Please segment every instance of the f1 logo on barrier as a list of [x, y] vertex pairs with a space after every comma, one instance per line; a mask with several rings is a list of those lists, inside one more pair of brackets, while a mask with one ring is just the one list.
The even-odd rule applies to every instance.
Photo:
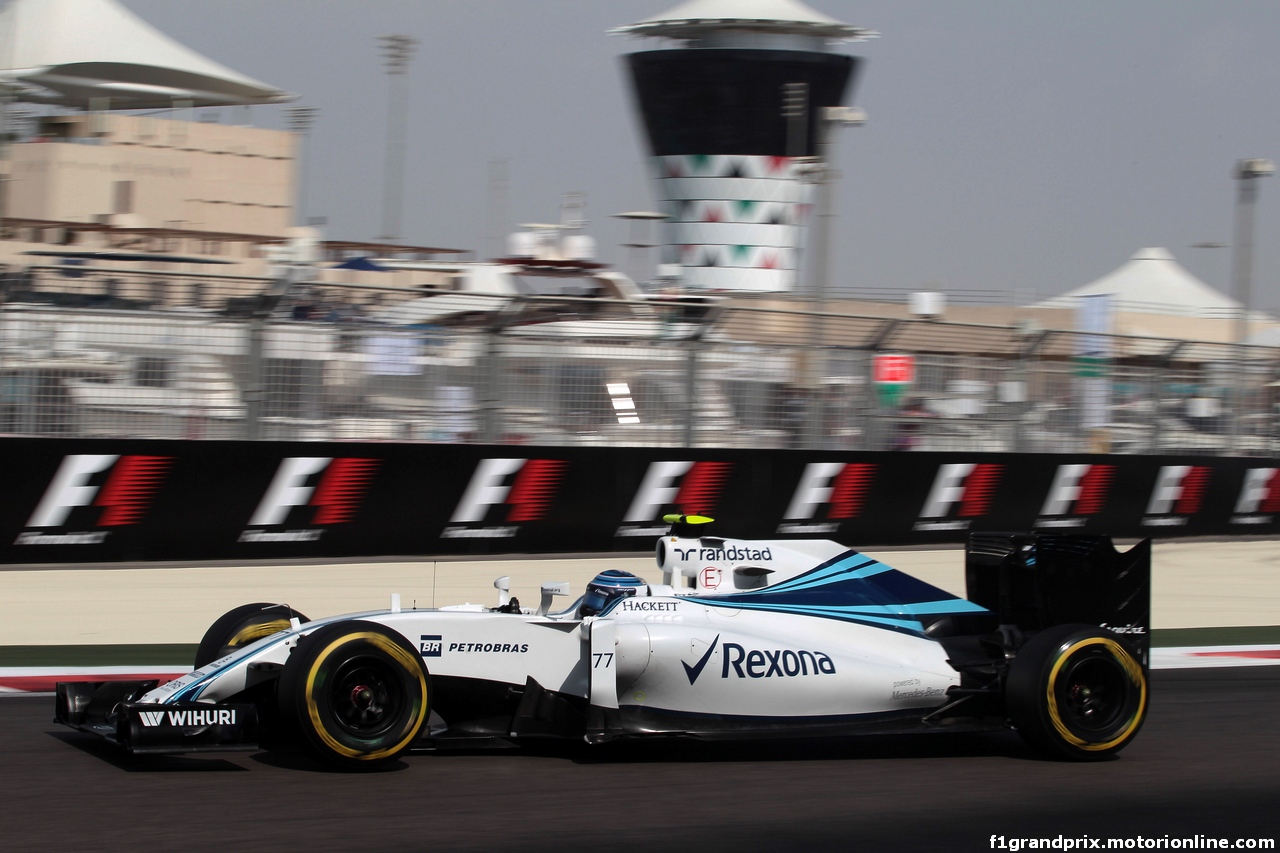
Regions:
[[[26, 525], [29, 530], [19, 535], [15, 544], [98, 544], [105, 540], [109, 532], [104, 530], [54, 534], [31, 531], [30, 528], [53, 528], [65, 526], [69, 520], [81, 519], [76, 526], [110, 528], [136, 524], [144, 517], [172, 462], [172, 457], [135, 455], [93, 454], [74, 454], [65, 457]], [[100, 508], [101, 512], [91, 521], [91, 514], [80, 508]], [[101, 485], [93, 484], [101, 477]]]
[[644, 477], [624, 517], [625, 524], [617, 529], [614, 536], [621, 537], [661, 535], [668, 528], [651, 525], [666, 509], [673, 507], [683, 514], [714, 514], [724, 485], [732, 469], [732, 463], [708, 461], [654, 461], [649, 464]]
[[1100, 512], [1106, 502], [1110, 484], [1114, 476], [1116, 466], [1099, 464], [1069, 464], [1058, 466], [1035, 525], [1040, 528], [1049, 527], [1083, 527], [1086, 521], [1084, 517]]
[[511, 458], [488, 458], [480, 461], [450, 520], [454, 524], [483, 522], [493, 507], [508, 506], [506, 521], [514, 523], [536, 521], [544, 518], [553, 500], [567, 463], [562, 460]]
[[1271, 523], [1271, 515], [1280, 512], [1280, 468], [1271, 467], [1247, 468], [1230, 523], [1234, 525], [1267, 524]]
[[1184, 526], [1188, 517], [1198, 512], [1212, 471], [1208, 466], [1177, 465], [1160, 467], [1141, 525], [1146, 526]]
[[[297, 524], [321, 528], [350, 521], [358, 510], [367, 487], [379, 463], [377, 459], [359, 458], [306, 457], [287, 457], [282, 459], [274, 477], [249, 521], [249, 527], [269, 527], [285, 525], [292, 517]], [[245, 530], [240, 537], [241, 542], [301, 541], [317, 541], [323, 529], [311, 529], [280, 532]], [[299, 508], [315, 508], [308, 518]]]
[[814, 533], [831, 534], [836, 532], [839, 526], [838, 521], [853, 518], [859, 514], [876, 471], [876, 465], [867, 463], [816, 462], [806, 465], [784, 517], [789, 522], [815, 519], [819, 507], [826, 506], [824, 517], [832, 523], [784, 523], [778, 526], [778, 534]]
[[650, 464], [627, 512], [624, 520], [630, 522], [650, 521], [658, 517], [663, 509], [673, 505], [685, 513], [713, 513], [731, 465], [722, 462], [657, 461]]
[[923, 519], [948, 519], [954, 507], [958, 507], [957, 520], [917, 521], [913, 529], [919, 531], [951, 531], [968, 529], [972, 519], [986, 515], [1005, 466], [993, 463], [953, 463], [940, 465], [929, 493], [919, 515]]

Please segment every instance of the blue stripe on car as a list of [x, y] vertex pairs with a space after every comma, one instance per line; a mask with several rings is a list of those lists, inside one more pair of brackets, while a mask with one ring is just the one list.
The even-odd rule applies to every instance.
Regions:
[[923, 634], [923, 627], [918, 617], [950, 613], [984, 613], [987, 609], [903, 573], [855, 551], [848, 551], [800, 575], [764, 588], [714, 596], [692, 596], [693, 600], [711, 606], [788, 613], [860, 623], [908, 633]]

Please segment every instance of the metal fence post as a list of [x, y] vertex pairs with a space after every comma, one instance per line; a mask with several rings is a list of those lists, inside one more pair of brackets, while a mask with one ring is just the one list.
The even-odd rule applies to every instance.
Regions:
[[1028, 378], [1028, 365], [1050, 338], [1053, 333], [1039, 328], [1028, 327], [1027, 331], [1022, 334], [1024, 342], [1018, 351], [1016, 373], [1018, 379], [1022, 384], [1022, 401], [1014, 406], [1015, 418], [1012, 443], [1014, 452], [1026, 452], [1029, 445], [1027, 433], [1027, 416], [1032, 410], [1033, 404], [1031, 400], [1031, 383]]
[[261, 439], [261, 423], [266, 395], [265, 384], [265, 371], [264, 342], [267, 317], [255, 311], [248, 324], [247, 382], [244, 394], [245, 416], [244, 436], [246, 440], [255, 441]]
[[683, 427], [682, 446], [691, 449], [695, 444], [694, 426], [697, 406], [696, 395], [699, 373], [699, 359], [701, 344], [701, 332], [695, 332], [688, 340], [686, 361], [685, 392], [685, 406]]
[[874, 370], [873, 366], [874, 352], [870, 350], [863, 350], [858, 353], [858, 372], [861, 377], [863, 391], [861, 413], [861, 450], [884, 450], [884, 420], [881, 416], [879, 398], [875, 388], [873, 377]]
[[[1274, 397], [1274, 390], [1276, 386], [1268, 382], [1264, 387], [1264, 403], [1266, 407], [1267, 440], [1266, 445], [1267, 455], [1275, 456], [1277, 452], [1277, 439], [1280, 435], [1280, 408], [1277, 404]], [[1270, 372], [1271, 376], [1277, 376], [1277, 369], [1274, 365]]]
[[1148, 384], [1152, 410], [1150, 437], [1147, 453], [1156, 454], [1160, 452], [1162, 424], [1162, 391], [1163, 383], [1160, 375], [1167, 369], [1167, 365], [1163, 366], [1158, 363], [1148, 368], [1150, 372]]
[[492, 444], [497, 442], [501, 434], [501, 425], [500, 410], [501, 402], [499, 392], [502, 324], [495, 323], [485, 327], [485, 342], [481, 377], [480, 400], [480, 438], [483, 443]]
[[[3, 405], [4, 421], [10, 425], [5, 426], [6, 431], [15, 430], [19, 427], [16, 417], [11, 420], [10, 407], [17, 408], [14, 402], [16, 395], [17, 377], [0, 373], [0, 405]], [[6, 337], [4, 326], [7, 319], [6, 305], [9, 292], [17, 275], [12, 268], [0, 273], [0, 342]], [[0, 367], [3, 367], [6, 359], [6, 348], [0, 345]], [[0, 100], [0, 121], [4, 116], [4, 103]], [[0, 197], [7, 188], [0, 182]], [[0, 146], [4, 137], [0, 134]], [[0, 223], [3, 223], [3, 218], [0, 214]], [[0, 207], [1, 215], [4, 207]]]
[[[804, 422], [801, 428], [801, 446], [806, 449], [815, 450], [822, 449], [823, 441], [824, 404], [822, 378], [825, 372], [825, 350], [821, 344], [811, 344], [805, 356], [805, 374], [802, 381], [806, 397], [804, 404]], [[821, 341], [823, 334], [822, 329], [823, 321], [821, 315], [815, 313], [812, 318], [814, 341]]]
[[1027, 356], [1024, 349], [1019, 354], [1013, 373], [1014, 377], [1012, 381], [1020, 391], [1019, 398], [1014, 400], [1010, 409], [1013, 415], [1012, 419], [1012, 440], [1010, 444], [1013, 452], [1026, 452], [1027, 442], [1027, 430], [1024, 422], [1026, 413], [1030, 405], [1030, 383], [1027, 376]]
[[266, 396], [265, 335], [271, 316], [292, 285], [315, 272], [304, 266], [286, 266], [280, 275], [276, 276], [258, 296], [251, 309], [248, 327], [248, 376], [244, 395], [246, 423], [244, 432], [246, 440], [259, 440], [262, 436], [262, 425]]
[[519, 298], [501, 308], [484, 330], [485, 342], [480, 375], [480, 440], [485, 443], [497, 443], [503, 434], [502, 412], [500, 395], [502, 336], [506, 329], [517, 323], [520, 316], [530, 307], [524, 298]]

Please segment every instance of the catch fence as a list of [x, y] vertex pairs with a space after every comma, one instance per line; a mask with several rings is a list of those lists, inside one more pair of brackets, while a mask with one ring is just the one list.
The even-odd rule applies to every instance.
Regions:
[[[557, 445], [1274, 455], [1280, 443], [1280, 349], [1011, 326], [878, 317], [690, 299], [613, 300], [574, 295], [502, 297], [409, 288], [242, 278], [209, 273], [57, 267], [35, 267], [5, 281], [0, 314], [0, 433], [33, 436], [196, 439], [365, 440]], [[906, 355], [910, 383], [877, 382], [884, 355]]]

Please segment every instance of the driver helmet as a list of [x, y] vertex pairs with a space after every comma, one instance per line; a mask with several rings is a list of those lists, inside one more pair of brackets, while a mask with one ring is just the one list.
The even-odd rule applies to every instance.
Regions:
[[644, 583], [642, 579], [626, 571], [611, 569], [599, 573], [588, 585], [579, 611], [581, 616], [595, 616], [602, 612], [615, 600], [623, 597], [634, 596]]

